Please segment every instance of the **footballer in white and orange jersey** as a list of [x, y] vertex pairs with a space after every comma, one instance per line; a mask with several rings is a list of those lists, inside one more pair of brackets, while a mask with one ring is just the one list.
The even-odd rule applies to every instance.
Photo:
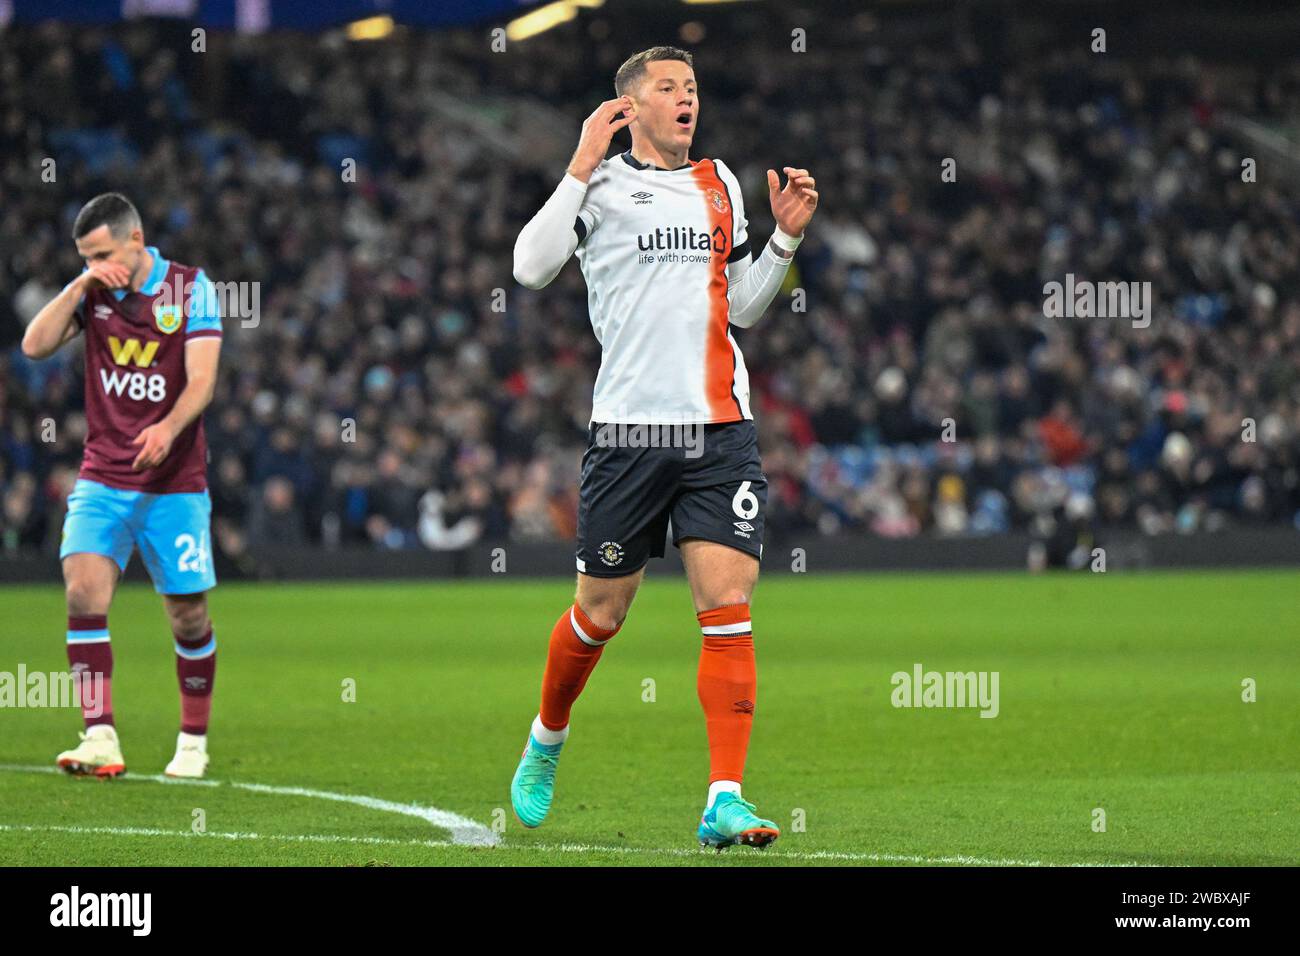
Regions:
[[[674, 47], [654, 47], [627, 59], [614, 78], [617, 95], [590, 114], [566, 174], [549, 200], [520, 233], [514, 252], [514, 276], [528, 289], [544, 288], [576, 251], [587, 286], [590, 321], [603, 350], [580, 484], [576, 596], [551, 631], [540, 706], [511, 786], [512, 805], [524, 825], [537, 827], [551, 810], [558, 757], [568, 734], [570, 711], [608, 642], [623, 625], [650, 557], [663, 557], [668, 536], [681, 551], [703, 639], [696, 687], [705, 715], [710, 753], [709, 791], [696, 837], [706, 846], [768, 846], [780, 833], [740, 793], [756, 698], [756, 675], [750, 601], [758, 575], [767, 487], [759, 456], [744, 358], [730, 328], [753, 326], [777, 293], [819, 199], [808, 170], [787, 166], [784, 189], [775, 170], [766, 171], [776, 231], [754, 258], [740, 183], [721, 159], [688, 159], [701, 104], [691, 54]], [[632, 149], [606, 159], [612, 135], [627, 126]]]

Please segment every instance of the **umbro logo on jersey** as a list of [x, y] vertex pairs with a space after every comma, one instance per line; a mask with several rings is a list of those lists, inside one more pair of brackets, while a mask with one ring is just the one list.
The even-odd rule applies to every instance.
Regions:
[[97, 319], [107, 320], [112, 314], [112, 309], [110, 306], [99, 304], [94, 307], [94, 314]]
[[649, 204], [653, 194], [645, 191], [640, 191], [630, 195], [635, 200], [637, 205], [645, 204]]
[[754, 526], [745, 521], [739, 521], [732, 524], [742, 532], [751, 532], [755, 530]]

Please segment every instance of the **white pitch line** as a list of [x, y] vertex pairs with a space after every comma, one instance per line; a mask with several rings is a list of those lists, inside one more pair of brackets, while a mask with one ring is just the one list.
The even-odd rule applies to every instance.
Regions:
[[[219, 839], [229, 840], [391, 846], [426, 848], [447, 848], [466, 845], [444, 841], [314, 834], [262, 834], [250, 832], [211, 832], [173, 831], [154, 828], [0, 824], [0, 832], [55, 832], [81, 835], [90, 834], [125, 836]], [[988, 859], [966, 856], [929, 857], [914, 855], [859, 853], [831, 851], [787, 852], [777, 850], [770, 853], [770, 860], [825, 861], [870, 863], [906, 863], [926, 865], [1007, 866], [1037, 867], [1050, 866], [1088, 867], [1143, 866], [1137, 863], [1083, 863], [1057, 864], [1017, 859]], [[715, 856], [703, 848], [695, 850], [677, 847], [665, 849], [566, 843], [558, 844], [498, 844], [492, 847], [480, 846], [494, 852], [507, 850], [552, 853], [603, 853], [633, 855], [665, 855], [681, 857]]]
[[253, 832], [235, 832], [215, 831], [211, 832], [177, 831], [154, 828], [124, 827], [93, 827], [49, 825], [0, 824], [0, 832], [55, 832], [82, 835], [94, 834], [103, 835], [219, 839], [241, 841], [276, 841], [428, 847], [450, 847], [458, 845], [449, 841], [427, 840], [403, 840], [388, 838], [314, 834], [261, 834]]
[[451, 812], [415, 804], [403, 804], [378, 798], [359, 795], [352, 795], [299, 787], [273, 786], [249, 783], [230, 783], [234, 787], [254, 792], [345, 802], [376, 810], [421, 818], [435, 826], [448, 831], [453, 845], [493, 846], [500, 842], [499, 837], [491, 830], [476, 821]]
[[[1082, 862], [1060, 863], [1036, 860], [984, 858], [962, 855], [932, 857], [920, 855], [839, 851], [785, 851], [777, 849], [769, 852], [771, 858], [788, 859], [804, 861], [831, 861], [875, 863], [909, 863], [925, 865], [949, 864], [970, 866], [1017, 867], [1136, 867], [1151, 865], [1134, 862]], [[543, 844], [512, 844], [497, 849], [533, 849], [551, 852], [585, 853], [594, 852], [635, 854], [646, 853], [687, 857], [709, 853], [703, 848], [697, 849], [673, 848], [663, 849], [567, 843], [553, 845]]]
[[[156, 775], [131, 775], [120, 777], [113, 782], [144, 781], [170, 785], [229, 786], [256, 792], [334, 800], [425, 819], [453, 834], [449, 841], [311, 834], [265, 834], [237, 832], [207, 832], [199, 834], [186, 830], [173, 831], [151, 828], [0, 824], [0, 832], [55, 832], [108, 835], [281, 841], [434, 848], [460, 846], [488, 847], [493, 849], [558, 853], [600, 853], [691, 857], [709, 854], [705, 849], [629, 847], [574, 843], [547, 844], [541, 843], [503, 844], [495, 833], [475, 821], [444, 811], [412, 804], [401, 804], [376, 798], [292, 787], [207, 780], [185, 780]], [[1140, 867], [1152, 865], [1136, 862], [1056, 862], [1008, 858], [984, 858], [966, 855], [933, 856], [839, 851], [787, 851], [774, 848], [769, 858], [779, 860], [1005, 867]], [[0, 771], [48, 773], [62, 773], [57, 767], [0, 764]]]
[[[103, 835], [219, 839], [241, 841], [276, 841], [432, 848], [446, 848], [458, 845], [448, 841], [382, 838], [318, 834], [263, 834], [252, 832], [200, 832], [151, 828], [125, 827], [0, 824], [0, 832], [56, 832], [80, 835], [95, 834]], [[1043, 866], [1040, 862], [1011, 860], [985, 860], [969, 857], [929, 857], [821, 851], [805, 853], [772, 852], [770, 860], [786, 859], [806, 861], [826, 860], [866, 862], [959, 863], [969, 865], [998, 865]], [[490, 849], [560, 853], [608, 853], [630, 855], [663, 854], [678, 857], [714, 856], [706, 850], [677, 848], [664, 849], [564, 843], [560, 844], [526, 844], [498, 845]]]
[[[413, 803], [405, 804], [373, 797], [296, 787], [210, 780], [185, 780], [156, 775], [127, 774], [113, 782], [150, 782], [171, 785], [217, 787], [224, 786], [259, 793], [327, 800], [348, 803], [370, 809], [418, 818], [449, 832], [452, 845], [493, 846], [500, 842], [499, 837], [489, 828], [471, 819], [448, 811]], [[62, 773], [57, 767], [0, 764], [0, 771], [43, 773]]]

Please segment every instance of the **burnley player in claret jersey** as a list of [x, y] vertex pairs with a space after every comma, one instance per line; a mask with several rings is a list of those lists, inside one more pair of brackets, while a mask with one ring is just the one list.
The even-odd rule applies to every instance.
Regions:
[[60, 554], [66, 586], [68, 658], [79, 679], [85, 728], [80, 745], [57, 756], [57, 764], [70, 773], [114, 777], [126, 770], [114, 723], [111, 687], [113, 661], [107, 617], [117, 582], [137, 547], [164, 604], [174, 637], [180, 695], [181, 724], [175, 756], [164, 771], [172, 777], [202, 778], [208, 763], [206, 738], [214, 679], [216, 646], [205, 595], [216, 583], [210, 556], [210, 502], [206, 481], [206, 447], [201, 414], [214, 395], [222, 330], [214, 287], [200, 269], [170, 261], [144, 242], [141, 220], [134, 206], [119, 193], [96, 196], [77, 215], [72, 236], [88, 267], [38, 313], [26, 331], [21, 348], [32, 359], [46, 358], [79, 333], [84, 334], [87, 435], [82, 466], [69, 501]]
[[[709, 787], [697, 837], [707, 847], [768, 846], [780, 833], [740, 792], [755, 708], [757, 683], [750, 603], [759, 572], [767, 484], [761, 468], [744, 359], [730, 327], [753, 327], [775, 297], [817, 204], [815, 181], [807, 170], [787, 166], [784, 190], [775, 170], [767, 170], [769, 201], [777, 229], [754, 256], [738, 178], [720, 159], [688, 159], [701, 103], [689, 52], [657, 46], [627, 59], [615, 76], [616, 95], [589, 115], [566, 174], [547, 203], [521, 231], [514, 252], [514, 276], [528, 289], [544, 288], [576, 252], [587, 284], [590, 320], [602, 351], [579, 490], [576, 601], [560, 615], [551, 633], [539, 708], [511, 786], [512, 806], [525, 826], [539, 826], [551, 809], [558, 758], [568, 734], [570, 712], [606, 646], [623, 625], [650, 558], [663, 556], [668, 533], [682, 554], [702, 639], [697, 682], [709, 743]], [[633, 148], [606, 159], [613, 134], [627, 126]]]

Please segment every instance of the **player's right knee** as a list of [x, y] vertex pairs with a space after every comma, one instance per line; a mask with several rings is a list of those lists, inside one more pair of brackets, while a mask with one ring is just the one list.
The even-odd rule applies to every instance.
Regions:
[[588, 601], [576, 602], [581, 610], [592, 623], [603, 630], [615, 630], [621, 627], [628, 614], [629, 608], [628, 603], [619, 603], [608, 601]]
[[628, 615], [635, 591], [629, 593], [621, 588], [599, 588], [581, 589], [574, 602], [595, 626], [607, 630], [614, 630], [621, 627]]
[[84, 576], [78, 575], [66, 579], [65, 592], [69, 615], [90, 615], [107, 613], [111, 589], [107, 589]]
[[598, 578], [580, 574], [575, 599], [576, 604], [594, 625], [602, 629], [611, 630], [621, 627], [627, 617], [641, 580], [642, 573], [615, 578]]

